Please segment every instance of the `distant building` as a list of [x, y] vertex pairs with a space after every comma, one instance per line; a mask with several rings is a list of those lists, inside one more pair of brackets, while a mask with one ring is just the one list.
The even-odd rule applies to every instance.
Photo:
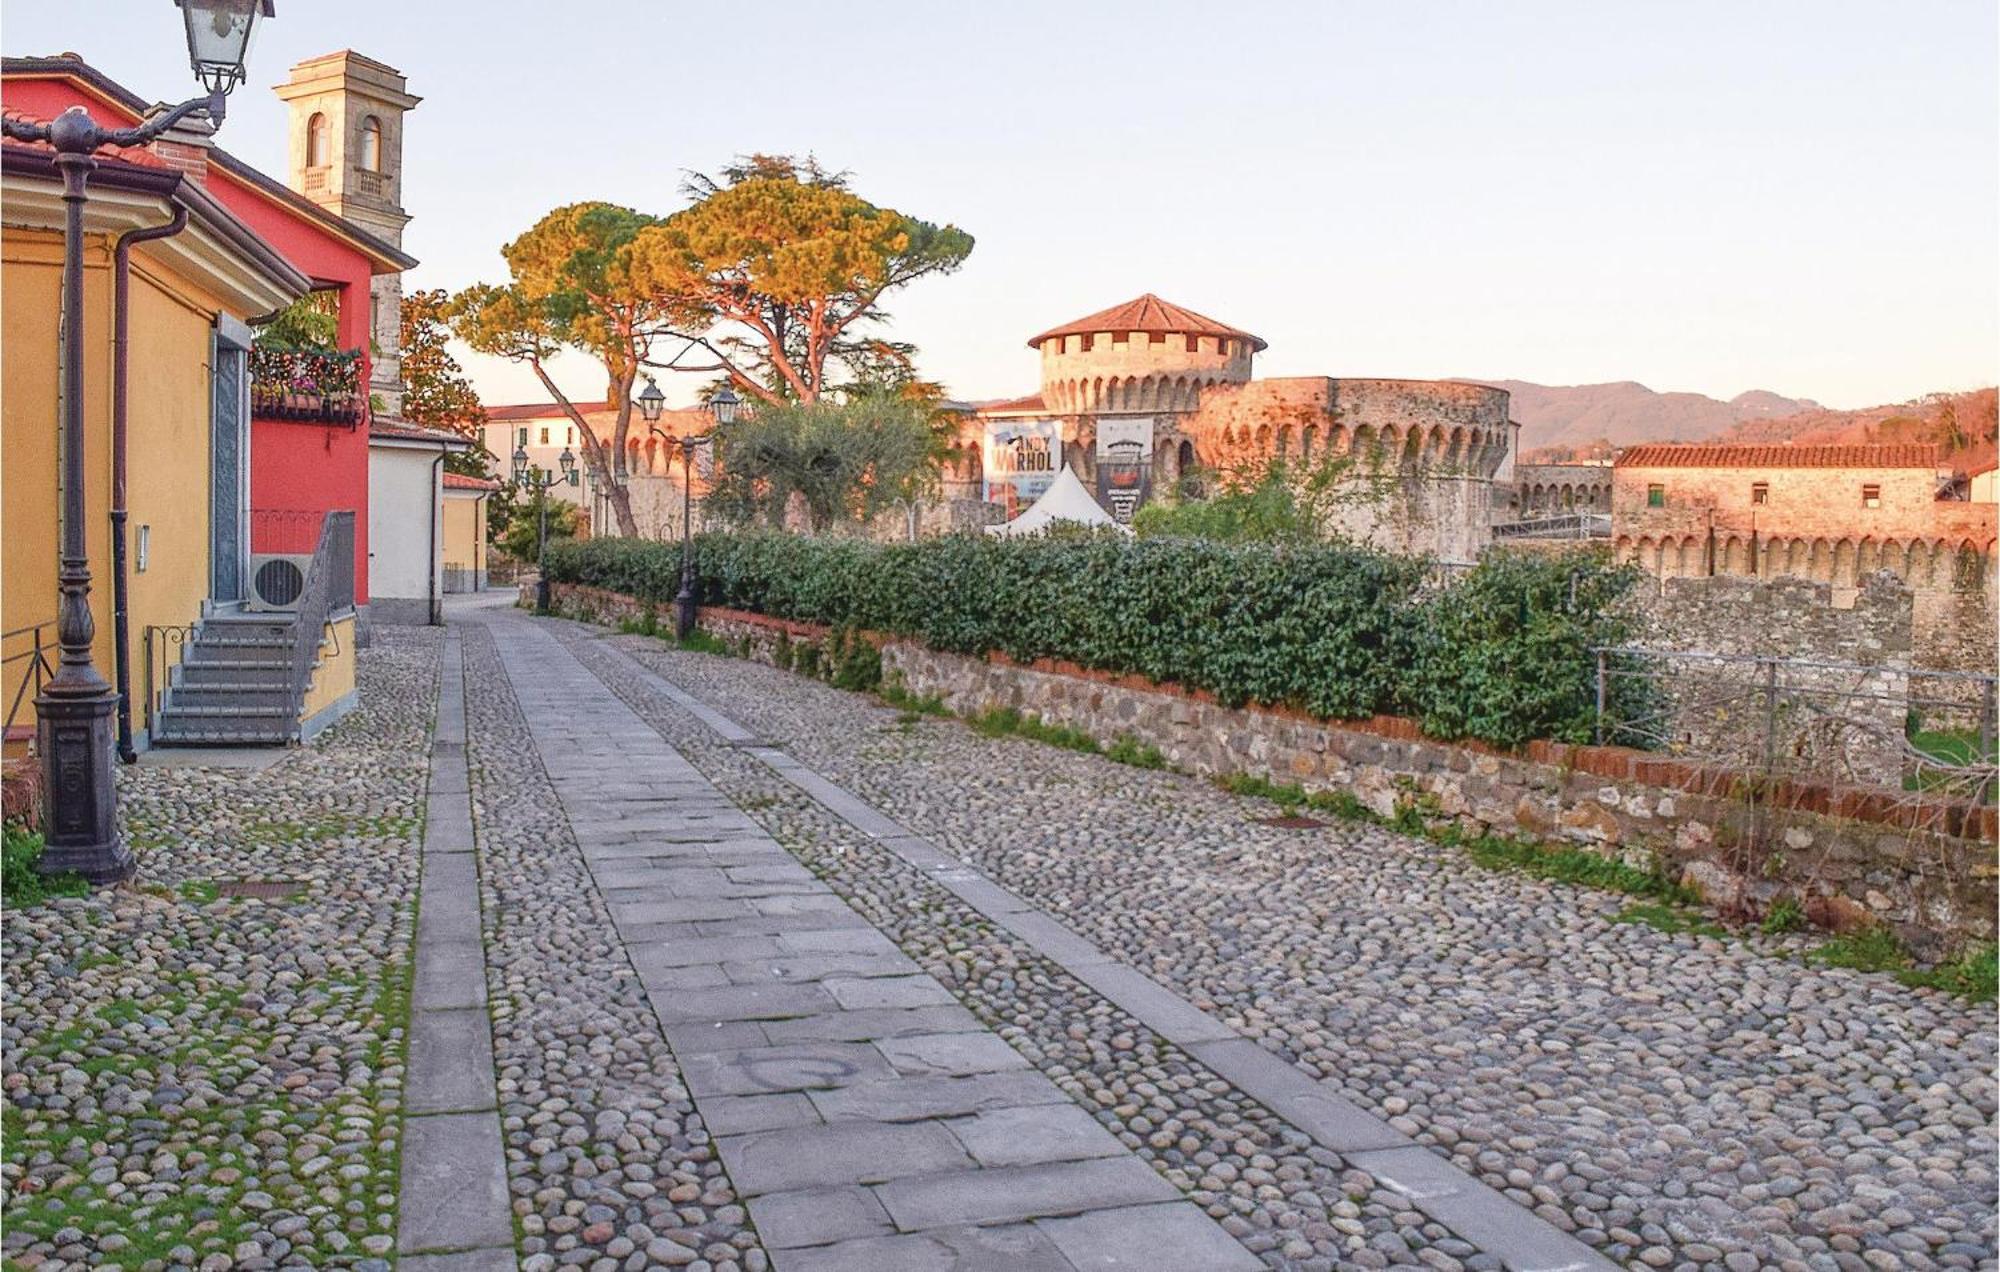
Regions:
[[1614, 462], [1611, 524], [1616, 555], [1663, 579], [1705, 576], [1801, 577], [1830, 584], [1835, 605], [1850, 604], [1864, 577], [1879, 571], [1893, 572], [1915, 593], [1917, 665], [1993, 671], [1994, 634], [1995, 504], [1953, 498], [1952, 473], [1932, 444], [1889, 445], [1642, 445], [1626, 449]]
[[[529, 464], [548, 472], [559, 471], [560, 454], [566, 449], [574, 454], [581, 476], [576, 487], [563, 484], [551, 489], [548, 497], [575, 505], [584, 516], [589, 533], [616, 534], [615, 518], [605, 492], [599, 489], [584, 460], [585, 446], [575, 423], [559, 403], [540, 402], [487, 406], [482, 441], [500, 473], [511, 477], [511, 457], [517, 449], [526, 451]], [[653, 427], [670, 438], [705, 433], [714, 423], [707, 411], [691, 408], [666, 411], [650, 428], [634, 409], [629, 426], [626, 450], [627, 486], [639, 537], [660, 539], [680, 537], [682, 512], [681, 465], [676, 447], [652, 432]], [[600, 401], [573, 403], [599, 439], [609, 443], [615, 428], [616, 404]], [[710, 475], [706, 451], [697, 451], [691, 500], [696, 530], [700, 528], [699, 508]]]
[[1023, 398], [973, 404], [958, 432], [944, 486], [946, 505], [999, 501], [1006, 516], [1016, 515], [1053, 479], [1053, 467], [1069, 467], [1120, 522], [1151, 498], [1178, 498], [1212, 488], [1218, 474], [1275, 459], [1309, 460], [1328, 455], [1354, 458], [1353, 497], [1336, 514], [1343, 531], [1386, 548], [1431, 554], [1448, 561], [1471, 562], [1490, 539], [1494, 483], [1510, 483], [1518, 426], [1508, 419], [1508, 394], [1502, 389], [1450, 381], [1361, 379], [1309, 376], [1253, 380], [1252, 358], [1267, 347], [1263, 339], [1149, 294], [1043, 332], [1027, 342], [1041, 359], [1041, 391]]

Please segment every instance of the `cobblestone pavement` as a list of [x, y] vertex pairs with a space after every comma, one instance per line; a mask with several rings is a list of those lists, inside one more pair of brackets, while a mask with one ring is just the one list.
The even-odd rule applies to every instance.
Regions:
[[545, 624], [574, 654], [736, 803], [773, 831], [793, 854], [1098, 1121], [1202, 1206], [1270, 1267], [1316, 1269], [1424, 1263], [1442, 1270], [1499, 1268], [1500, 1261], [1427, 1216], [1405, 1195], [1347, 1164], [1040, 955], [1029, 943], [1003, 931], [737, 747], [729, 746], [662, 694], [657, 683], [587, 629], [564, 623]]
[[[399, 1109], [417, 847], [439, 640], [434, 630], [382, 627], [359, 663], [364, 706], [317, 741], [256, 772], [210, 767], [137, 767], [119, 771], [121, 814], [140, 863], [136, 885], [8, 913], [0, 949], [5, 969], [5, 1247], [11, 1268], [120, 1267], [137, 1272], [339, 1262], [386, 1270], [395, 1227]], [[236, 881], [288, 881], [297, 893], [275, 899], [218, 897], [219, 886]]]
[[1141, 1267], [1157, 1272], [1225, 1272], [1260, 1263], [1089, 1117], [806, 870], [551, 637], [548, 628], [505, 613], [485, 616], [569, 828], [671, 1046], [670, 1060], [655, 1031], [634, 1028], [695, 1095], [693, 1114], [715, 1140], [733, 1188], [747, 1198], [761, 1246], [748, 1249], [745, 1266], [762, 1266], [767, 1253], [781, 1272], [989, 1267], [1064, 1272], [1086, 1267]]
[[[953, 721], [909, 721], [867, 699], [751, 663], [672, 651], [637, 637], [615, 643], [869, 802], [1063, 918], [1076, 932], [1201, 1004], [1609, 1257], [1639, 1266], [1702, 1268], [1992, 1267], [1995, 1263], [1994, 1022], [1991, 1010], [1866, 974], [1806, 967], [1751, 942], [1668, 935], [1612, 920], [1620, 903], [1600, 894], [1476, 869], [1458, 853], [1365, 824], [1283, 831], [1252, 820], [1275, 810], [1190, 780], [1015, 740], [984, 740]], [[1284, 1156], [1282, 1126], [1235, 1158], [1215, 1151], [1183, 1100], [1206, 1091], [1163, 1046], [1045, 977], [948, 906], [934, 918], [902, 866], [835, 827], [665, 705], [641, 710], [722, 787], [757, 815], [873, 920], [960, 994], [985, 1001], [1024, 1053], [1050, 1046], [1080, 1097], [1132, 1119], [1144, 1147], [1297, 1264], [1467, 1253], [1391, 1214], [1393, 1198], [1341, 1203], [1342, 1188], [1301, 1184], [1315, 1163]], [[618, 686], [611, 651], [578, 653]]]

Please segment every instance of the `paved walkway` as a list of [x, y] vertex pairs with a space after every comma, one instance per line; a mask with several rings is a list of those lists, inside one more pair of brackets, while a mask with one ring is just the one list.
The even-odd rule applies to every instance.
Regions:
[[969, 1268], [1229, 1271], [1263, 1266], [1159, 1174], [1129, 1151], [802, 866], [547, 633], [514, 613], [487, 610], [468, 617], [488, 622], [558, 798], [730, 1176], [779, 1272]]

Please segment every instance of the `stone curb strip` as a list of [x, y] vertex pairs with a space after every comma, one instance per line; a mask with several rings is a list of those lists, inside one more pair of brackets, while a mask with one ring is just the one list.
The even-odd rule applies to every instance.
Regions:
[[1155, 1272], [1258, 1272], [1261, 1262], [982, 1023], [713, 784], [563, 645], [524, 620], [500, 618], [495, 636], [537, 750], [702, 1122], [777, 1272], [921, 1272], [949, 1268], [1063, 1272], [1124, 1267]]
[[428, 788], [406, 1078], [398, 1230], [399, 1266], [412, 1272], [500, 1272], [517, 1267], [495, 1084], [466, 749], [463, 648], [458, 632], [447, 633]]
[[1353, 1166], [1409, 1198], [1414, 1206], [1518, 1272], [1555, 1272], [1616, 1267], [1591, 1248], [1402, 1134], [1328, 1085], [1315, 1080], [1166, 987], [1111, 958], [1057, 920], [803, 764], [607, 641], [606, 646], [659, 686], [662, 692], [728, 743], [752, 755], [835, 814], [938, 883], [999, 926], [1021, 938], [1041, 954]]

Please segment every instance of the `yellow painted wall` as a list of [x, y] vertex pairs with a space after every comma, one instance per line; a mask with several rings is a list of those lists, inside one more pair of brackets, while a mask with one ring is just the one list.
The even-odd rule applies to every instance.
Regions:
[[[134, 253], [130, 287], [128, 498], [131, 556], [129, 626], [135, 725], [144, 725], [145, 627], [192, 623], [209, 591], [209, 369], [211, 324], [219, 302], [150, 259], [143, 247]], [[55, 619], [59, 535], [57, 453], [59, 382], [57, 339], [61, 274], [61, 236], [50, 232], [7, 228], [0, 240], [0, 479], [0, 631]], [[96, 665], [108, 683], [114, 676], [110, 540], [112, 292], [109, 245], [100, 235], [87, 244], [85, 284], [85, 501]], [[28, 663], [8, 663], [0, 686], [10, 704]], [[151, 526], [148, 569], [136, 571], [138, 525]], [[33, 724], [32, 707], [24, 705], [15, 723]], [[16, 637], [5, 644], [9, 655], [23, 642]]]
[[348, 614], [325, 623], [317, 663], [298, 717], [301, 723], [308, 722], [321, 712], [333, 706], [356, 688], [356, 671], [355, 616]]
[[442, 561], [445, 566], [480, 571], [487, 567], [486, 492], [457, 492], [447, 489], [444, 496]]

